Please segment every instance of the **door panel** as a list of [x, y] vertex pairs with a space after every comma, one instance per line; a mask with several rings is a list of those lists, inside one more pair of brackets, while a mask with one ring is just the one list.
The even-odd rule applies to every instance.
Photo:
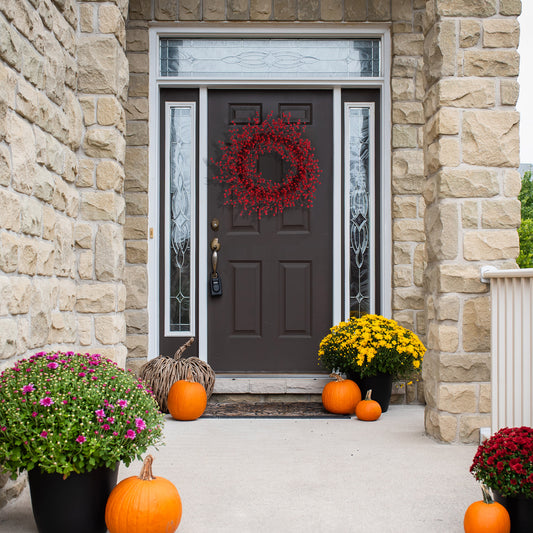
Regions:
[[[318, 343], [331, 325], [332, 315], [332, 196], [333, 186], [332, 163], [332, 92], [324, 90], [263, 90], [230, 91], [210, 89], [208, 97], [209, 160], [217, 161], [222, 155], [217, 141], [229, 142], [231, 123], [245, 124], [259, 112], [263, 121], [271, 112], [275, 118], [282, 112], [291, 114], [292, 120], [300, 119], [307, 123], [305, 136], [310, 139], [322, 170], [314, 204], [310, 209], [295, 206], [275, 216], [265, 216], [260, 219], [255, 215], [241, 216], [238, 208], [224, 206], [223, 186], [212, 179], [217, 170], [214, 164], [209, 165], [208, 188], [208, 207], [209, 219], [217, 218], [220, 222], [218, 231], [209, 228], [208, 242], [216, 236], [220, 242], [218, 268], [223, 284], [223, 296], [208, 298], [208, 356], [210, 365], [218, 372], [281, 372], [285, 373], [320, 372], [317, 362]], [[282, 181], [285, 170], [279, 156], [266, 154], [259, 158], [258, 164], [263, 176]]]

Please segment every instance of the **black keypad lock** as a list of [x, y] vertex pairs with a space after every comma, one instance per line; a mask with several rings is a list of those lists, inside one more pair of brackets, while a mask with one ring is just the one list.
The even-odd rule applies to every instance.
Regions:
[[209, 286], [210, 284], [210, 295], [213, 296], [221, 296], [222, 294], [222, 285], [220, 276], [217, 274], [214, 275], [212, 275], [211, 274]]

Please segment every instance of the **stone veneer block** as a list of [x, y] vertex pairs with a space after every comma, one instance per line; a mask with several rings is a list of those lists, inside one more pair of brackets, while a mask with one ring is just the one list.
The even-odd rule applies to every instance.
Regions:
[[156, 20], [167, 21], [173, 21], [177, 20], [177, 0], [155, 0], [154, 11], [154, 17]]
[[248, 0], [226, 0], [226, 15], [228, 20], [249, 20], [248, 5]]
[[[336, 0], [320, 0], [320, 11], [321, 19], [325, 21], [339, 21], [343, 19], [344, 11], [342, 3], [341, 3]], [[312, 4], [313, 0], [307, 0]], [[318, 2], [314, 1], [317, 5], [318, 8]]]
[[481, 261], [500, 260], [518, 257], [519, 246], [517, 230], [480, 230], [478, 231], [470, 231], [464, 234], [463, 245], [465, 259], [472, 261]]
[[479, 43], [481, 34], [481, 25], [478, 21], [466, 19], [460, 21], [460, 46], [463, 48], [467, 48], [476, 46]]
[[463, 161], [473, 165], [500, 167], [512, 167], [517, 168], [519, 164], [519, 113], [512, 111], [502, 111], [482, 110], [480, 111], [466, 111], [463, 116], [463, 130], [462, 134], [463, 152]]
[[500, 0], [500, 14], [508, 16], [516, 15], [517, 16], [521, 14], [522, 9], [522, 5], [521, 0]]
[[204, 0], [202, 6], [203, 4], [203, 16], [206, 21], [225, 20], [225, 0]]
[[427, 243], [426, 248], [429, 261], [436, 260], [450, 260], [457, 259], [459, 239], [459, 215], [458, 208], [456, 203], [441, 203], [434, 204], [427, 209], [425, 219], [426, 227]]
[[272, 13], [272, 4], [271, 0], [250, 0], [250, 20], [270, 20]]
[[437, 14], [445, 16], [470, 17], [489, 17], [496, 14], [496, 0], [436, 0], [436, 6]]
[[464, 76], [495, 77], [511, 77], [518, 76], [519, 70], [519, 53], [515, 50], [496, 50], [466, 50], [464, 53]]
[[298, 0], [273, 0], [273, 5], [274, 19], [277, 21], [292, 21], [297, 20], [298, 13], [297, 12], [297, 8]]
[[467, 300], [464, 304], [463, 309], [463, 347], [466, 352], [477, 352], [490, 351], [491, 343], [491, 336], [490, 332], [491, 328], [490, 298], [486, 296], [482, 296]]
[[519, 43], [519, 24], [517, 20], [513, 18], [514, 19], [488, 19], [483, 22], [483, 46], [489, 48], [517, 48]]

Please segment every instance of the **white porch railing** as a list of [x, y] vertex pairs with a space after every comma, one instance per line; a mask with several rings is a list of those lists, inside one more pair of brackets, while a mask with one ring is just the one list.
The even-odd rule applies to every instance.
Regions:
[[490, 281], [491, 288], [492, 318], [492, 434], [503, 427], [533, 426], [533, 269], [498, 270], [486, 266], [482, 271], [482, 281]]

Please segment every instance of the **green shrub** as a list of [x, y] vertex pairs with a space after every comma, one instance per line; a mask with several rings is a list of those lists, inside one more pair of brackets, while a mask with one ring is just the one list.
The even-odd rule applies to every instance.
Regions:
[[520, 268], [533, 268], [533, 182], [531, 179], [531, 171], [526, 171], [522, 178], [522, 187], [518, 197], [521, 202], [521, 225], [518, 231], [520, 243], [520, 252], [516, 262]]

